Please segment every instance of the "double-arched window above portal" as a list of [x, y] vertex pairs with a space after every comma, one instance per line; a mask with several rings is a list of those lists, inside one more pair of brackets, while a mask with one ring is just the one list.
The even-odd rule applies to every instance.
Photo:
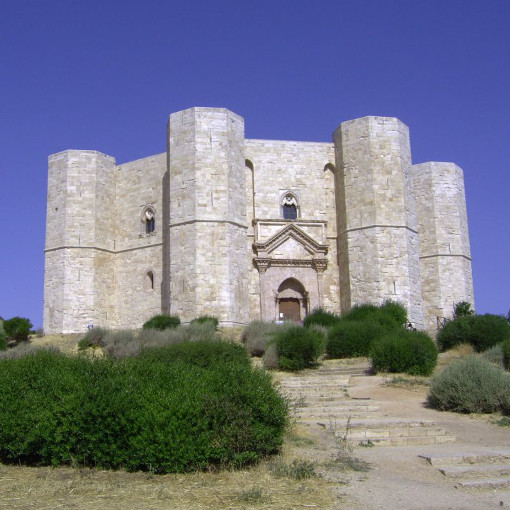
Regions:
[[156, 216], [154, 208], [150, 206], [146, 206], [143, 210], [141, 219], [142, 225], [142, 233], [149, 235], [155, 232], [156, 220]]
[[281, 201], [281, 211], [283, 219], [288, 220], [293, 220], [297, 219], [300, 215], [298, 198], [293, 192], [287, 192], [283, 194]]

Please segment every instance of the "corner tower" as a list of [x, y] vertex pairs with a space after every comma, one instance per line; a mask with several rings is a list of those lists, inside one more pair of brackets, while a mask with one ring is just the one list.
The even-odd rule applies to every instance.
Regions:
[[454, 304], [464, 300], [474, 305], [474, 299], [469, 238], [463, 176], [462, 170], [453, 163], [429, 162], [412, 166], [420, 237], [420, 257], [422, 284], [422, 291], [427, 330], [436, 331], [439, 320], [452, 317]]
[[115, 217], [115, 159], [95, 151], [83, 151], [69, 150], [49, 156], [49, 166], [45, 258], [44, 329], [45, 333], [69, 333], [85, 331], [88, 323], [115, 328], [115, 287], [113, 261], [113, 237]]
[[201, 315], [216, 315], [224, 326], [248, 323], [248, 276], [249, 262], [246, 250], [247, 223], [246, 218], [246, 188], [244, 144], [244, 119], [227, 109], [209, 108], [192, 108], [170, 115], [168, 128], [170, 216], [169, 221], [169, 248], [170, 312], [178, 315], [186, 322]]
[[336, 179], [338, 239], [341, 305], [342, 311], [348, 311], [353, 305], [369, 302], [379, 304], [388, 299], [400, 302], [408, 308], [409, 318], [418, 328], [423, 328], [423, 315], [421, 299], [418, 233], [412, 182], [409, 131], [406, 125], [396, 118], [374, 117], [365, 117], [342, 123], [333, 134], [337, 172]]

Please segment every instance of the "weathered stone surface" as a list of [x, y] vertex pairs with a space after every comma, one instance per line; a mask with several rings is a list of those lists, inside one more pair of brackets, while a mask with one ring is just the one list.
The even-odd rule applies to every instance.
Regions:
[[[463, 300], [473, 303], [471, 267], [462, 171], [454, 164], [430, 163], [412, 166], [408, 127], [395, 118], [367, 117], [342, 123], [333, 135], [333, 143], [324, 143], [244, 139], [244, 118], [222, 108], [193, 108], [170, 115], [167, 152], [116, 166], [114, 158], [94, 151], [67, 151], [50, 156], [49, 165], [45, 281], [44, 328], [47, 333], [85, 331], [88, 324], [113, 328], [137, 328], [154, 313], [177, 313], [184, 322], [205, 314], [218, 316], [222, 325], [242, 325], [253, 319], [277, 320], [285, 317], [282, 302], [295, 302], [295, 312], [301, 318], [318, 305], [337, 313], [363, 302], [382, 303], [386, 298], [400, 301], [408, 308], [411, 321], [418, 327], [434, 330], [437, 316], [451, 317], [451, 303]], [[290, 205], [295, 218], [284, 219], [284, 204]], [[154, 216], [154, 225], [148, 224], [147, 211]]]

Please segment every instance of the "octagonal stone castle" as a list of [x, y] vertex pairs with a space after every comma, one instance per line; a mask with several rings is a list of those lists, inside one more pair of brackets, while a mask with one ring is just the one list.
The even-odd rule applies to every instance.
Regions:
[[243, 325], [252, 320], [301, 320], [317, 306], [341, 314], [356, 304], [369, 302], [379, 304], [390, 298], [407, 306], [410, 320], [417, 328], [435, 331], [438, 317], [451, 317], [453, 303], [464, 300], [474, 304], [469, 240], [462, 169], [452, 163], [412, 164], [408, 127], [396, 118], [366, 117], [342, 123], [333, 134], [333, 143], [323, 143], [245, 139], [243, 118], [227, 109], [196, 107], [169, 115], [167, 152], [119, 165], [113, 157], [91, 150], [69, 150], [49, 156], [45, 270], [44, 329], [46, 333], [84, 332], [89, 324], [115, 329], [140, 327], [148, 318], [159, 313], [177, 314], [184, 323], [202, 315], [215, 315], [222, 325]]

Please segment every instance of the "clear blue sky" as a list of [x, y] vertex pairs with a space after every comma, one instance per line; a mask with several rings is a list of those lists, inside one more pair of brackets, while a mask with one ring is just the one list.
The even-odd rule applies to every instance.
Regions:
[[0, 317], [30, 317], [35, 327], [42, 326], [45, 217], [48, 155], [66, 149], [93, 149], [112, 155], [120, 163], [164, 151], [167, 115], [190, 106], [226, 107], [243, 116], [248, 138], [331, 141], [331, 134], [340, 122], [367, 115], [396, 116], [410, 127], [413, 162], [454, 161], [464, 169], [477, 311], [506, 314], [510, 305], [510, 1], [391, 0], [309, 1], [292, 0], [220, 1], [151, 1], [0, 0], [0, 208], [2, 219], [0, 250]]

